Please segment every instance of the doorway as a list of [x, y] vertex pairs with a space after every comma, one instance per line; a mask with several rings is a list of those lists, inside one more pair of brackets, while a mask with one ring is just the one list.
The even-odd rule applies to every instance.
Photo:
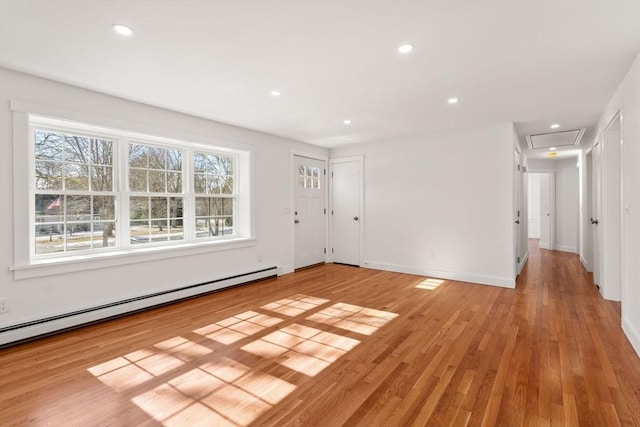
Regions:
[[294, 268], [300, 268], [325, 262], [326, 244], [326, 223], [325, 219], [326, 211], [325, 197], [326, 189], [326, 174], [325, 161], [298, 155], [294, 155], [293, 179], [294, 187]]
[[528, 204], [527, 214], [528, 228], [528, 238], [540, 239], [540, 248], [551, 250], [555, 249], [555, 171], [542, 171], [530, 170], [528, 174], [527, 184]]
[[331, 202], [332, 258], [333, 262], [357, 266], [361, 266], [363, 220], [362, 216], [363, 206], [363, 157], [351, 157], [350, 158], [336, 159], [331, 159]]

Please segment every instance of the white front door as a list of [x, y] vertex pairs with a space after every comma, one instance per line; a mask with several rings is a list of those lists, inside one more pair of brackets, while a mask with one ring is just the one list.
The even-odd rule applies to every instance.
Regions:
[[601, 145], [598, 141], [592, 150], [592, 188], [593, 196], [591, 201], [592, 205], [591, 212], [592, 216], [590, 219], [592, 229], [593, 261], [593, 279], [595, 285], [601, 285], [601, 271], [603, 259], [602, 242], [602, 227], [597, 227], [602, 218], [602, 182], [601, 178], [602, 174]]
[[298, 156], [294, 156], [294, 254], [294, 269], [325, 262], [325, 216], [326, 212], [325, 197], [325, 161]]
[[331, 187], [332, 193], [332, 240], [333, 244], [332, 251], [332, 258], [334, 262], [360, 266], [360, 251], [363, 189], [362, 172], [363, 158], [345, 160], [332, 160]]

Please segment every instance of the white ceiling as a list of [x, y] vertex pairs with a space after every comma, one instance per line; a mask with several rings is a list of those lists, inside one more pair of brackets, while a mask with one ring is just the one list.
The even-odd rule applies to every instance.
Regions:
[[[550, 123], [561, 123], [561, 129], [587, 127], [589, 132], [640, 49], [640, 1], [358, 1], [354, 0], [296, 1], [118, 1], [0, 0], [0, 65], [138, 101], [327, 147], [364, 141], [383, 140], [514, 121], [520, 134], [548, 132]], [[115, 22], [131, 26], [136, 34], [127, 40], [110, 29]], [[412, 54], [400, 55], [396, 48], [406, 42], [416, 46]], [[446, 104], [451, 95], [461, 100], [456, 106]], [[283, 92], [277, 99], [269, 94], [273, 88]], [[346, 118], [353, 120], [349, 127], [342, 123]]]

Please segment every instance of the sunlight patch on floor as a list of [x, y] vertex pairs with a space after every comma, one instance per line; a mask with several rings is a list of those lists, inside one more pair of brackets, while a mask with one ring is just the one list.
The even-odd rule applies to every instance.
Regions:
[[428, 278], [423, 281], [415, 286], [416, 288], [428, 290], [434, 290], [439, 287], [439, 286], [445, 282], [445, 280], [432, 278]]

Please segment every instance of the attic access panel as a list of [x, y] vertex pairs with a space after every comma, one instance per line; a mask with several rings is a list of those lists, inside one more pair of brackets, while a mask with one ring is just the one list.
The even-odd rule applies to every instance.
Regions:
[[585, 128], [572, 130], [531, 135], [527, 135], [526, 139], [530, 149], [535, 149], [565, 146], [578, 145], [584, 133]]

